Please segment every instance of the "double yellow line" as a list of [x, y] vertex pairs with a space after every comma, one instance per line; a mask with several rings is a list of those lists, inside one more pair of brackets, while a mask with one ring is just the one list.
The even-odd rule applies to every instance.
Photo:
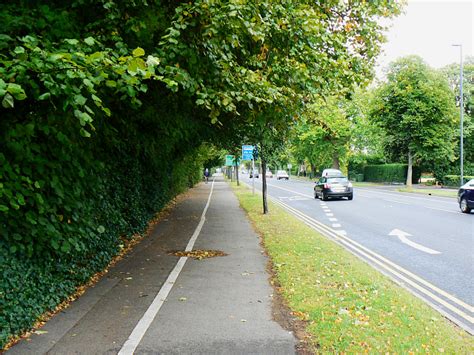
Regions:
[[[295, 216], [309, 226], [314, 229], [343, 246], [355, 255], [367, 262], [392, 279], [400, 285], [426, 302], [445, 316], [457, 324], [468, 332], [474, 335], [474, 307], [468, 304], [409, 271], [342, 234], [323, 224], [292, 207], [269, 195], [269, 199]], [[447, 312], [446, 309], [452, 312]]]

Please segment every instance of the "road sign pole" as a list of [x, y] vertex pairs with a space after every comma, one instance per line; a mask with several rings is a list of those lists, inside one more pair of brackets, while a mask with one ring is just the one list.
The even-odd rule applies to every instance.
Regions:
[[255, 194], [255, 174], [254, 159], [252, 159], [252, 193]]

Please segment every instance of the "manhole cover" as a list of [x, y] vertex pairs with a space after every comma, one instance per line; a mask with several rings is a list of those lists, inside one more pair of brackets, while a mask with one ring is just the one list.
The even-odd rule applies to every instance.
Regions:
[[206, 258], [210, 258], [220, 256], [227, 256], [228, 254], [218, 250], [193, 250], [191, 251], [171, 251], [167, 254], [182, 257], [189, 257], [194, 259], [201, 260]]

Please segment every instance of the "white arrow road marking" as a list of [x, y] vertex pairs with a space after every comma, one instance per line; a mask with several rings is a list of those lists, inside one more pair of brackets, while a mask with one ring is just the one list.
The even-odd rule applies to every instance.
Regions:
[[412, 235], [406, 232], [402, 231], [398, 229], [393, 229], [389, 234], [389, 236], [396, 236], [404, 243], [414, 248], [430, 254], [441, 254], [441, 252], [437, 251], [421, 245], [409, 240], [407, 237], [412, 236]]

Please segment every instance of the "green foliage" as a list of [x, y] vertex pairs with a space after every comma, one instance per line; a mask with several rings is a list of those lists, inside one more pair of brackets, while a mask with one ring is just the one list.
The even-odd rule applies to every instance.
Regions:
[[372, 119], [382, 127], [385, 133], [385, 149], [393, 161], [406, 161], [409, 153], [413, 157], [414, 161], [426, 165], [433, 165], [446, 160], [454, 160], [454, 137], [457, 125], [453, 95], [445, 78], [430, 68], [419, 57], [413, 56], [400, 59], [391, 64], [388, 75], [388, 81], [376, 91], [372, 109], [370, 114]]
[[398, 2], [365, 2], [355, 5], [339, 1], [322, 6], [312, 2], [275, 1], [245, 2], [204, 1], [182, 2], [136, 0], [75, 0], [67, 3], [57, 0], [38, 0], [4, 4], [0, 9], [0, 168], [0, 346], [4, 345], [10, 335], [26, 330], [40, 314], [53, 308], [77, 286], [103, 267], [118, 250], [122, 238], [143, 231], [150, 217], [173, 197], [200, 180], [203, 162], [214, 155], [200, 146], [204, 142], [236, 146], [246, 138], [272, 150], [286, 140], [288, 129], [297, 119], [296, 113], [308, 95], [322, 97], [332, 93], [344, 93], [355, 83], [367, 81], [371, 74], [371, 66], [380, 49], [382, 27], [377, 20], [399, 13]]
[[[469, 172], [469, 165], [474, 165], [474, 57], [468, 57], [463, 64], [463, 89], [464, 117], [463, 128], [464, 138], [463, 142], [464, 154], [464, 166], [465, 174], [474, 175], [474, 171]], [[444, 176], [450, 174], [458, 174], [460, 165], [460, 143], [459, 134], [455, 134], [455, 143], [456, 159], [452, 162], [445, 164], [440, 168], [435, 170], [438, 181], [444, 181]], [[455, 94], [457, 105], [459, 111], [460, 99], [460, 87], [459, 83], [460, 77], [460, 69], [459, 64], [452, 64], [440, 70], [447, 78]], [[457, 115], [460, 115], [458, 110]]]
[[381, 155], [370, 155], [363, 153], [354, 153], [350, 155], [349, 160], [348, 166], [349, 176], [356, 174], [363, 174], [365, 166], [370, 165], [376, 165], [383, 164], [387, 163], [385, 157]]
[[351, 122], [348, 120], [345, 108], [346, 101], [335, 97], [331, 97], [324, 101], [321, 101], [316, 104], [308, 105], [302, 115], [303, 117], [298, 123], [295, 129], [295, 136], [293, 139], [293, 154], [299, 162], [307, 160], [314, 169], [319, 170], [329, 167], [339, 168], [339, 163], [345, 163], [349, 148], [351, 133]]
[[[398, 183], [405, 183], [407, 176], [407, 164], [384, 164], [382, 165], [368, 165], [364, 167], [364, 181], [373, 182]], [[412, 181], [413, 183], [417, 183], [421, 175], [421, 170], [414, 168], [413, 172]]]
[[[442, 184], [442, 185], [452, 187], [459, 187], [461, 179], [460, 180], [460, 175], [447, 175], [438, 181]], [[464, 181], [465, 182], [471, 179], [474, 179], [474, 175], [463, 175]]]

